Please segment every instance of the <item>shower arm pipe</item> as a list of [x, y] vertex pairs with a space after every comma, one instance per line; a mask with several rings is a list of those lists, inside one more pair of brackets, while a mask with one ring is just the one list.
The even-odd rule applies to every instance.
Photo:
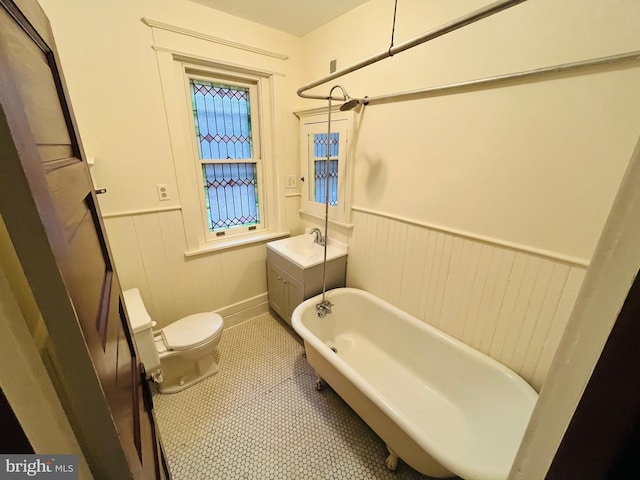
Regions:
[[396, 101], [408, 100], [430, 96], [444, 95], [449, 91], [458, 91], [473, 88], [488, 88], [499, 84], [538, 77], [538, 76], [559, 74], [573, 72], [591, 68], [604, 67], [640, 61], [640, 50], [586, 60], [556, 65], [501, 75], [431, 87], [377, 96], [366, 97], [366, 102], [368, 106]]
[[357, 63], [340, 70], [311, 83], [301, 87], [297, 91], [297, 95], [302, 98], [328, 100], [327, 96], [308, 94], [305, 92], [313, 88], [377, 62], [441, 36], [524, 2], [528, 0], [501, 0], [488, 5], [463, 16], [412, 39], [397, 45]]

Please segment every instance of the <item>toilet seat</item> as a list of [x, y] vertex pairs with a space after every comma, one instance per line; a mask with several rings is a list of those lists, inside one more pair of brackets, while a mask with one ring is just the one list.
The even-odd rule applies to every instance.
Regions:
[[167, 349], [172, 350], [186, 350], [203, 344], [209, 341], [221, 332], [223, 324], [222, 318], [219, 314], [212, 312], [205, 312], [187, 316], [176, 321], [161, 330], [163, 340]]

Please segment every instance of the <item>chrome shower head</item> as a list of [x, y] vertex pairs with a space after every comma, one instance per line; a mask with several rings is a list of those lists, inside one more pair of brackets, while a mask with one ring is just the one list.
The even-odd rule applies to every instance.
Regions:
[[339, 107], [341, 111], [346, 111], [351, 110], [355, 108], [364, 103], [365, 102], [361, 99], [349, 99]]

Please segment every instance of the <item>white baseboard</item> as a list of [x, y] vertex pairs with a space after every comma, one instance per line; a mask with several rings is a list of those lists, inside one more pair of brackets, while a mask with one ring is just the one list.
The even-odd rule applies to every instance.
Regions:
[[269, 312], [268, 297], [268, 292], [264, 293], [223, 308], [216, 311], [224, 318], [224, 329], [229, 328], [245, 321], [251, 319]]

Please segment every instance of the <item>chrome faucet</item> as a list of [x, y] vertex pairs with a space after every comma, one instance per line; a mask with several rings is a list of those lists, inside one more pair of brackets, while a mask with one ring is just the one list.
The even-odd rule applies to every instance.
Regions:
[[327, 315], [325, 314], [331, 314], [332, 310], [333, 304], [327, 300], [323, 301], [323, 302], [316, 304], [316, 309], [318, 317], [323, 318]]
[[313, 227], [309, 232], [309, 234], [315, 234], [315, 243], [317, 243], [320, 245], [324, 245], [325, 240], [320, 229], [316, 227]]

